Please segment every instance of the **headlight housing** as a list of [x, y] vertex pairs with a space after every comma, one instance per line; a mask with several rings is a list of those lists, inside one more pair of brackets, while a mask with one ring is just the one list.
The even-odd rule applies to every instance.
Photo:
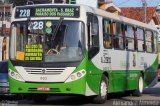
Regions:
[[81, 70], [70, 75], [69, 77], [65, 82], [65, 83], [74, 81], [79, 79], [85, 76], [86, 75], [86, 71], [84, 69], [82, 70]]
[[9, 69], [9, 76], [14, 79], [22, 82], [25, 82], [23, 78], [21, 77], [19, 73], [16, 72]]

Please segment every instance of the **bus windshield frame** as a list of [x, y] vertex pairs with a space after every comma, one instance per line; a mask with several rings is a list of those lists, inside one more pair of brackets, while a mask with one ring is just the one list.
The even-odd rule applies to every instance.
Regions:
[[[59, 27], [59, 28], [53, 39], [52, 38], [54, 34], [55, 31], [54, 31], [59, 22], [59, 20], [31, 20], [30, 22], [26, 21], [16, 21], [11, 24], [11, 30], [10, 51], [10, 59], [13, 60], [25, 61], [29, 61], [54, 62], [69, 62], [80, 61], [83, 59], [84, 55], [84, 27], [84, 23], [80, 21], [76, 21], [64, 20], [63, 21]], [[54, 45], [58, 45], [58, 47], [56, 46]]]

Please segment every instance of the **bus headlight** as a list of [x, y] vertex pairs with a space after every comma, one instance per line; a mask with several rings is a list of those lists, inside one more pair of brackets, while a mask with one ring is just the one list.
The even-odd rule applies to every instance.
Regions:
[[86, 74], [86, 72], [83, 68], [83, 70], [76, 72], [70, 75], [68, 79], [67, 79], [65, 83], [74, 81], [79, 79], [85, 76]]
[[16, 75], [15, 74], [12, 70], [11, 75], [12, 76]]
[[16, 72], [12, 71], [9, 71], [9, 76], [16, 80], [23, 82], [25, 82], [21, 76]]
[[71, 77], [71, 80], [75, 80], [76, 78], [76, 76], [75, 75], [71, 75], [70, 79]]
[[82, 76], [81, 72], [78, 72], [77, 75], [77, 77], [81, 77]]

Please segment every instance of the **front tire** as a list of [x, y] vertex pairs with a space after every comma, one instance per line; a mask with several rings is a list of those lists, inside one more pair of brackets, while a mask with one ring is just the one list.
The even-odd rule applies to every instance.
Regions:
[[138, 86], [137, 90], [132, 94], [135, 96], [142, 96], [143, 91], [144, 87], [144, 80], [142, 76], [142, 74], [139, 78], [138, 82]]
[[106, 99], [107, 101], [108, 91], [108, 78], [107, 77], [103, 75], [100, 82], [99, 95], [98, 95], [93, 98], [93, 102], [98, 104], [102, 104], [105, 103]]

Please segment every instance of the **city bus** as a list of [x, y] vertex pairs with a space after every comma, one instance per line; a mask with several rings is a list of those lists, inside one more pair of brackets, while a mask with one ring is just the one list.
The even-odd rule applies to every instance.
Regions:
[[94, 103], [104, 103], [110, 93], [122, 92], [129, 91], [137, 96], [141, 96], [144, 88], [157, 83], [158, 52], [157, 45], [157, 32], [155, 27], [138, 21], [127, 18], [98, 9], [83, 5], [61, 4], [38, 4], [36, 5], [18, 6], [13, 9], [11, 20], [11, 30], [9, 50], [9, 61], [8, 65], [9, 69], [9, 76], [10, 92], [14, 94], [22, 94], [33, 97], [31, 98], [36, 102], [44, 102], [48, 96], [59, 95], [80, 95], [92, 98]]
[[8, 57], [9, 43], [9, 39], [10, 27], [10, 23], [6, 21], [4, 21], [2, 25], [2, 21], [0, 25], [1, 26], [0, 33], [0, 94], [1, 96], [6, 95], [10, 94], [9, 93], [9, 89], [8, 74]]

